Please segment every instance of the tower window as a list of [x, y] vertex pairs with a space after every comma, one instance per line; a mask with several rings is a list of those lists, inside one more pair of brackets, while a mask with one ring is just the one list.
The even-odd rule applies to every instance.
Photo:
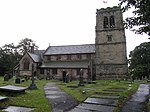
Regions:
[[112, 35], [107, 35], [108, 41], [112, 41]]
[[110, 21], [109, 19], [110, 23], [110, 28], [114, 28], [115, 26], [115, 21], [114, 16], [110, 16]]
[[104, 17], [103, 26], [104, 28], [108, 28], [108, 18], [106, 16]]

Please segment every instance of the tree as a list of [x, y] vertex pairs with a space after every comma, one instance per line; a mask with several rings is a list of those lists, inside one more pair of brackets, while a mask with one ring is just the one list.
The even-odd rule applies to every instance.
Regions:
[[15, 49], [14, 44], [7, 44], [9, 45], [5, 44], [1, 49], [0, 47], [0, 75], [3, 75], [7, 73], [11, 73], [12, 72], [15, 65], [17, 65], [20, 59], [21, 55], [19, 55], [16, 51], [16, 47]]
[[135, 48], [132, 52], [131, 50], [129, 57], [130, 57], [129, 62], [130, 65], [129, 68], [131, 72], [130, 73], [134, 76], [132, 77], [142, 78], [144, 76], [145, 78], [145, 76], [149, 77], [150, 73], [150, 42], [145, 42], [136, 47]]
[[150, 36], [150, 0], [119, 0], [120, 2], [120, 6], [121, 4], [123, 8], [122, 9], [123, 12], [125, 12], [132, 8], [134, 8], [133, 12], [132, 10], [133, 15], [132, 17], [128, 17], [125, 19], [126, 27], [129, 28], [136, 33], [142, 34], [145, 33]]
[[0, 47], [0, 75], [4, 75], [4, 74], [9, 72], [10, 73], [12, 72], [14, 67], [19, 63], [19, 61], [24, 53], [25, 53], [31, 50], [31, 48], [29, 47], [34, 46], [35, 49], [39, 48], [38, 47], [32, 39], [24, 38], [26, 39], [22, 39], [16, 47], [13, 43], [9, 44], [6, 44], [2, 47]]
[[30, 51], [31, 50], [31, 46], [35, 47], [34, 48], [34, 49], [38, 49], [38, 47], [32, 39], [27, 38], [23, 39], [20, 41], [18, 46], [16, 47], [19, 48], [19, 53], [22, 54], [23, 54]]

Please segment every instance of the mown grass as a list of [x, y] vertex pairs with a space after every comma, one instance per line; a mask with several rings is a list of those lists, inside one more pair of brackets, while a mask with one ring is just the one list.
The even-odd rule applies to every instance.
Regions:
[[[88, 97], [92, 96], [93, 94], [108, 95], [115, 95], [119, 96], [119, 100], [114, 111], [117, 112], [119, 111], [119, 109], [122, 105], [130, 96], [133, 93], [137, 90], [139, 83], [134, 83], [130, 84], [133, 86], [129, 87], [128, 81], [124, 81], [108, 80], [96, 80], [96, 84], [85, 84], [85, 86], [80, 86], [78, 87], [79, 81], [73, 81], [69, 83], [64, 83], [60, 81], [52, 81], [56, 83], [57, 83], [59, 87], [67, 93], [74, 97], [77, 101], [81, 103], [82, 102]], [[15, 97], [9, 96], [8, 95], [9, 99], [6, 103], [7, 105], [11, 105], [28, 107], [37, 108], [33, 111], [36, 112], [51, 112], [51, 106], [45, 96], [45, 94], [43, 88], [44, 85], [50, 81], [42, 80], [36, 80], [35, 82], [38, 88], [37, 90], [27, 90], [25, 94], [18, 95]], [[20, 84], [16, 84], [14, 83], [14, 79], [12, 79], [8, 81], [3, 81], [3, 79], [1, 76], [0, 81], [0, 86], [5, 85], [9, 85], [9, 84], [13, 85], [24, 86], [28, 87], [31, 83], [31, 81], [29, 80], [24, 82]], [[122, 91], [110, 91], [114, 89], [117, 90], [124, 90]], [[7, 94], [0, 93], [0, 95], [5, 95]], [[76, 86], [77, 88], [75, 88]]]
[[[35, 108], [34, 112], [49, 112], [51, 111], [51, 107], [48, 101], [45, 96], [45, 94], [43, 88], [43, 86], [49, 81], [43, 80], [36, 80], [35, 82], [38, 88], [37, 90], [26, 90], [25, 94], [21, 94], [16, 96], [12, 96], [10, 95], [6, 96], [10, 99], [6, 102], [5, 103], [6, 105], [17, 106], [28, 107]], [[3, 81], [3, 79], [1, 76], [0, 81], [0, 86], [5, 85], [12, 85], [23, 86], [28, 87], [31, 83], [31, 81], [29, 80], [24, 82], [20, 84], [16, 84], [13, 82], [16, 82], [12, 79], [9, 81]], [[4, 96], [8, 94], [3, 93], [0, 93], [1, 96]]]
[[[119, 110], [123, 104], [131, 95], [132, 94], [138, 89], [139, 83], [134, 83], [130, 84], [133, 86], [129, 87], [129, 85], [128, 81], [124, 81], [108, 80], [98, 80], [96, 82], [98, 83], [94, 84], [85, 84], [85, 86], [81, 86], [77, 88], [70, 88], [67, 86], [77, 86], [78, 82], [79, 83], [78, 81], [74, 81], [70, 83], [64, 84], [63, 84], [59, 82], [57, 82], [57, 83], [61, 89], [62, 89], [66, 92], [71, 95], [77, 100], [80, 102], [82, 102], [88, 97], [89, 97], [94, 94], [105, 95], [113, 96], [111, 95], [119, 96], [118, 102], [114, 111], [116, 112], [120, 111]], [[117, 90], [117, 89], [119, 90], [123, 90], [121, 91], [116, 92], [114, 91], [110, 91], [114, 89]]]

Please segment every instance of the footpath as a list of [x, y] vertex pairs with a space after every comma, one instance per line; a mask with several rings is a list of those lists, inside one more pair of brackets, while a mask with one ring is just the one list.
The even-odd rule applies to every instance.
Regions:
[[52, 112], [64, 112], [78, 105], [78, 103], [74, 98], [67, 94], [65, 92], [58, 88], [58, 86], [54, 83], [47, 83], [45, 87], [44, 85], [44, 88], [46, 96], [51, 104], [52, 104]]
[[[66, 93], [59, 89], [57, 85], [54, 83], [48, 83], [44, 88], [46, 96], [51, 104], [52, 104], [52, 112], [113, 112], [114, 109], [116, 104], [118, 101], [119, 96], [100, 96], [95, 98], [95, 95], [92, 96], [88, 98], [83, 102], [79, 104], [76, 100]], [[145, 103], [147, 99], [146, 97], [149, 93], [149, 86], [146, 84], [140, 84], [139, 88], [136, 93], [132, 95], [132, 98], [127, 102], [126, 103], [123, 107], [120, 112], [144, 112], [144, 111], [146, 107]]]
[[123, 107], [120, 112], [145, 112], [146, 110], [145, 111], [146, 107], [146, 103], [148, 102], [148, 98], [147, 97], [149, 94], [149, 86], [146, 84], [140, 84], [139, 88], [138, 89], [135, 94], [133, 94], [130, 100], [126, 102], [124, 106]]

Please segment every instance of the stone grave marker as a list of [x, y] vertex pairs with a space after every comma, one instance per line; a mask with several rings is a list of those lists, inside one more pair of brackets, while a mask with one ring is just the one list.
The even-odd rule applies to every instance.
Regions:
[[5, 74], [4, 77], [4, 81], [8, 81], [9, 79], [9, 74]]
[[2, 110], [2, 111], [11, 112], [31, 112], [35, 109], [33, 108], [22, 107], [12, 106], [8, 106], [8, 107]]

